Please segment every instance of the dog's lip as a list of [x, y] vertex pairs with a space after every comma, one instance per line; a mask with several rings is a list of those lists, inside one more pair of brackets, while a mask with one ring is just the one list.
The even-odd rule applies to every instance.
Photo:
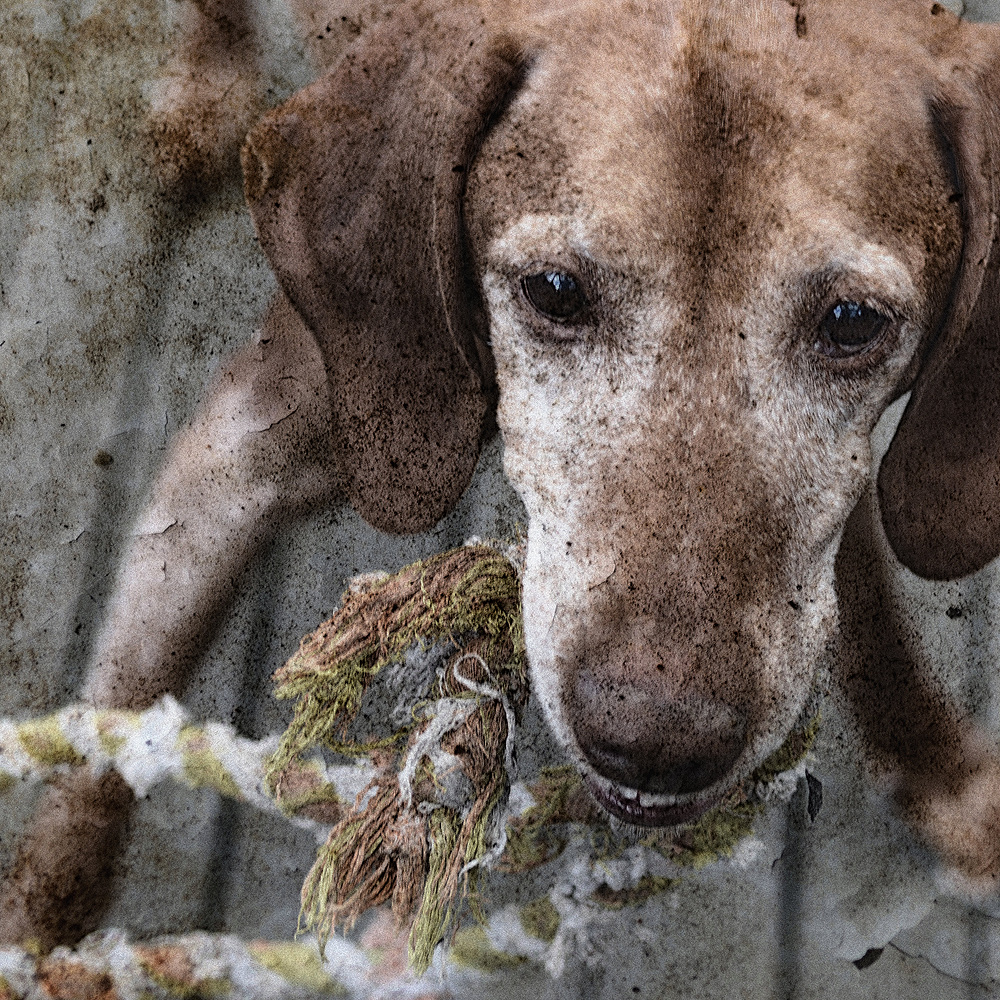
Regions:
[[586, 784], [598, 803], [618, 819], [636, 826], [649, 827], [669, 827], [689, 824], [721, 801], [722, 795], [704, 797], [695, 800], [682, 802], [661, 800], [672, 798], [667, 796], [645, 795], [636, 790], [627, 788], [591, 775], [585, 775]]

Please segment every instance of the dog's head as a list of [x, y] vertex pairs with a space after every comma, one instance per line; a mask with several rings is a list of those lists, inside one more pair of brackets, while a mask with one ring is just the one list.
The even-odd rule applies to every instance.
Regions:
[[725, 10], [695, 1], [579, 3], [408, 4], [364, 39], [339, 68], [265, 118], [243, 151], [248, 196], [263, 246], [288, 297], [318, 338], [330, 375], [339, 462], [353, 505], [376, 527], [406, 532], [430, 527], [462, 493], [494, 415], [504, 437], [506, 471], [530, 515], [524, 590], [525, 631], [535, 687], [553, 727], [609, 811], [642, 826], [690, 820], [782, 743], [807, 702], [817, 662], [835, 630], [834, 561], [842, 529], [870, 477], [870, 433], [886, 405], [913, 387], [912, 399], [879, 478], [886, 532], [903, 562], [928, 577], [965, 575], [1000, 552], [1000, 522], [990, 506], [1000, 482], [1000, 343], [991, 330], [999, 290], [995, 177], [1000, 154], [994, 38], [930, 3], [896, 0], [864, 11], [848, 0], [794, 4], [762, 0]]

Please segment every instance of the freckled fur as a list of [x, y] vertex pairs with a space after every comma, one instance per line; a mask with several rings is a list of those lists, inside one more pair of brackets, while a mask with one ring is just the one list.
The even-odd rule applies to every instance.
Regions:
[[[663, 696], [702, 696], [746, 706], [752, 728], [745, 749], [720, 787], [749, 772], [780, 743], [804, 705], [817, 659], [835, 634], [834, 559], [842, 526], [868, 478], [868, 434], [943, 312], [960, 244], [958, 211], [948, 201], [951, 180], [916, 95], [897, 85], [830, 108], [828, 68], [787, 38], [782, 10], [758, 5], [746, 14], [758, 31], [746, 52], [747, 24], [733, 11], [723, 19], [694, 3], [646, 9], [640, 23], [626, 3], [604, 14], [615, 27], [596, 32], [589, 6], [559, 11], [557, 33], [566, 47], [538, 54], [526, 86], [484, 144], [466, 195], [466, 211], [487, 297], [500, 394], [498, 422], [505, 439], [505, 468], [530, 513], [524, 611], [535, 684], [556, 733], [582, 762], [571, 690], [582, 670], [595, 673], [613, 689], [657, 660], [671, 661]], [[859, 287], [875, 291], [907, 310], [900, 349], [874, 377], [852, 382], [829, 377], [810, 354], [809, 273], [835, 264]], [[592, 290], [609, 315], [600, 340], [553, 347], [542, 342], [510, 276], [530, 264], [580, 273], [586, 261]], [[900, 150], [880, 99], [907, 107], [925, 141], [904, 140], [906, 170], [882, 183], [878, 202], [871, 195], [872, 149]], [[848, 36], [837, 53], [839, 74], [853, 76], [843, 59], [865, 60]], [[895, 194], [911, 211], [886, 215]], [[803, 78], [822, 95], [802, 98]], [[823, 40], [826, 25], [818, 16], [813, 36]], [[598, 70], [580, 76], [579, 63]]]

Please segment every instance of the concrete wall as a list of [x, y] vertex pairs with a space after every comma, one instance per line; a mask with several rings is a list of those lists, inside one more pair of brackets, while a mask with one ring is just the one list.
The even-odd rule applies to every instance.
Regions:
[[[0, 15], [0, 438], [0, 715], [24, 718], [73, 701], [127, 535], [171, 435], [188, 417], [222, 356], [250, 337], [276, 285], [257, 247], [235, 182], [210, 193], [192, 209], [169, 204], [148, 168], [148, 148], [140, 138], [154, 83], [174, 43], [180, 5], [172, 0], [6, 0]], [[824, 783], [824, 809], [810, 822], [801, 787], [767, 814], [752, 843], [731, 862], [713, 866], [645, 905], [613, 913], [590, 907], [584, 889], [596, 882], [585, 844], [532, 875], [490, 882], [497, 936], [505, 906], [552, 891], [564, 912], [563, 956], [484, 978], [452, 970], [448, 986], [458, 996], [872, 997], [981, 997], [1000, 989], [1000, 924], [990, 913], [944, 897], [935, 883], [933, 860], [917, 845], [861, 771], [831, 705], [810, 768]], [[269, 699], [269, 676], [309, 630], [335, 607], [346, 578], [363, 571], [395, 567], [475, 535], [510, 536], [525, 516], [501, 473], [497, 441], [484, 453], [474, 485], [456, 510], [430, 535], [401, 539], [375, 533], [347, 508], [327, 511], [291, 526], [247, 575], [231, 614], [188, 689], [185, 702], [196, 717], [233, 721], [248, 735], [259, 737], [282, 728], [288, 708]], [[312, 838], [206, 793], [161, 786], [145, 801], [119, 877], [121, 890], [108, 922], [142, 936], [201, 927], [255, 937], [287, 937], [294, 933], [300, 882], [312, 859]], [[1000, 710], [993, 684], [1000, 597], [989, 571], [960, 584], [930, 586], [900, 573], [899, 596], [921, 621], [927, 647], [971, 710], [998, 731]], [[296, 27], [278, 0], [258, 0], [269, 27], [270, 100], [277, 101], [309, 81], [312, 72]], [[0, 814], [0, 863], [5, 863], [32, 796], [4, 800]], [[558, 757], [536, 717], [530, 718], [523, 755], [529, 768]], [[335, 3], [327, 46], [343, 48], [359, 27], [351, 5]], [[968, 4], [968, 16], [1000, 16], [996, 0]], [[853, 961], [879, 947], [886, 950], [864, 970]]]

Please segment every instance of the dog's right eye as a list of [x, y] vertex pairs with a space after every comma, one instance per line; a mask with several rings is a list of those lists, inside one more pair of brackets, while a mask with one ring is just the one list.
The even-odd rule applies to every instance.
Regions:
[[890, 323], [889, 318], [871, 307], [854, 301], [839, 301], [827, 312], [820, 324], [820, 338], [817, 342], [816, 349], [827, 356], [836, 359], [849, 358], [863, 353], [878, 342]]
[[535, 310], [548, 318], [559, 321], [567, 321], [582, 312], [588, 303], [577, 278], [571, 274], [555, 271], [546, 271], [541, 273], [525, 277], [521, 281], [523, 293]]

